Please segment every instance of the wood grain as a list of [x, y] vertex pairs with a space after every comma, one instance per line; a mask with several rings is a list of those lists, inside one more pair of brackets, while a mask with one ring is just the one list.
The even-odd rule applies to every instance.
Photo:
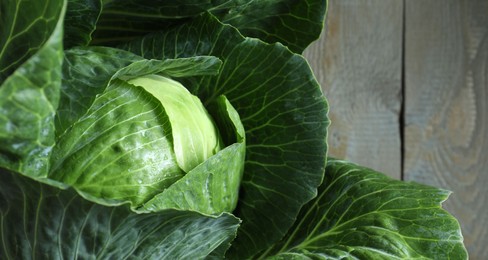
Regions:
[[406, 4], [405, 81], [406, 108], [405, 149], [405, 179], [418, 181], [454, 191], [444, 206], [459, 219], [471, 259], [485, 259], [488, 255], [488, 88], [488, 0], [407, 0]]
[[403, 1], [375, 0], [330, 0], [326, 29], [322, 35], [322, 39], [310, 46], [304, 54], [309, 61], [329, 101], [331, 124], [329, 134], [330, 156], [342, 158], [376, 169], [396, 178], [401, 177], [401, 143], [399, 121], [401, 105], [402, 83], [402, 45]]

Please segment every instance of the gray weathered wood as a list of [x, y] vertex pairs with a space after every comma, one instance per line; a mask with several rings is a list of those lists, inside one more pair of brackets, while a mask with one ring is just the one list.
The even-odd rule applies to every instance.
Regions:
[[454, 192], [444, 206], [459, 219], [471, 259], [486, 259], [488, 255], [488, 96], [488, 0], [406, 0], [406, 59], [405, 90], [406, 96], [405, 161], [405, 178], [448, 189]]
[[329, 12], [326, 29], [321, 40], [313, 44], [305, 53], [329, 101], [332, 124], [329, 133], [330, 155], [350, 160], [386, 173], [396, 178], [401, 178], [401, 143], [399, 122], [401, 103], [402, 71], [402, 47], [403, 1], [367, 0], [330, 0], [329, 5]]

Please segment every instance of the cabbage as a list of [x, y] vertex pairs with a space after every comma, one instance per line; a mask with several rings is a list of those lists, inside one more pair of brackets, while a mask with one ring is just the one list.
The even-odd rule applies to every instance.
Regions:
[[440, 206], [450, 192], [426, 186], [392, 180], [377, 172], [343, 161], [327, 158], [328, 104], [302, 52], [321, 33], [327, 4], [325, 0], [256, 0], [252, 1], [132, 0], [14, 0], [0, 2], [0, 158], [0, 259], [79, 259], [133, 259], [276, 258], [467, 258], [458, 222]]

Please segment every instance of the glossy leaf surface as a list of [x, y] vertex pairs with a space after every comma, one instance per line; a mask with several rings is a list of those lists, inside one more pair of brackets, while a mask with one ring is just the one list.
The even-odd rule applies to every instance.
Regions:
[[41, 176], [46, 174], [48, 170], [48, 157], [55, 142], [54, 137], [55, 128], [54, 123], [55, 112], [58, 105], [61, 81], [63, 20], [65, 7], [65, 1], [16, 1], [1, 1], [0, 6], [1, 15], [0, 49], [0, 166], [32, 176]]
[[224, 129], [228, 133], [233, 133], [235, 139], [226, 139], [230, 145], [190, 171], [182, 178], [165, 190], [143, 205], [142, 210], [156, 211], [167, 208], [172, 208], [194, 210], [208, 214], [215, 214], [221, 212], [232, 212], [235, 208], [237, 203], [241, 179], [244, 170], [245, 150], [245, 132], [237, 112], [225, 97], [221, 95], [215, 103], [211, 111], [216, 119], [220, 129]]
[[130, 201], [133, 206], [139, 205], [169, 186], [184, 175], [176, 162], [171, 135], [171, 126], [167, 116], [155, 98], [142, 89], [133, 86], [121, 80], [114, 80], [103, 93], [95, 99], [87, 113], [76, 121], [64, 134], [60, 135], [51, 157], [52, 165], [48, 178], [73, 186], [89, 199], [105, 204], [118, 204]]

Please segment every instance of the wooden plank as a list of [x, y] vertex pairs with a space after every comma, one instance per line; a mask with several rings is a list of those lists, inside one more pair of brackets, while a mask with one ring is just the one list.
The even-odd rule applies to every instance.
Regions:
[[310, 46], [304, 54], [309, 61], [329, 101], [332, 124], [329, 131], [330, 155], [339, 158], [344, 158], [386, 173], [395, 178], [401, 178], [401, 143], [399, 121], [399, 115], [401, 107], [402, 81], [402, 49], [403, 1], [367, 0], [330, 0], [327, 27], [319, 41]]
[[407, 0], [406, 5], [406, 15], [405, 84], [406, 107], [405, 150], [405, 178], [448, 189], [454, 192], [444, 206], [459, 219], [471, 259], [485, 259], [488, 255], [488, 211], [487, 203], [488, 188], [488, 0]]

